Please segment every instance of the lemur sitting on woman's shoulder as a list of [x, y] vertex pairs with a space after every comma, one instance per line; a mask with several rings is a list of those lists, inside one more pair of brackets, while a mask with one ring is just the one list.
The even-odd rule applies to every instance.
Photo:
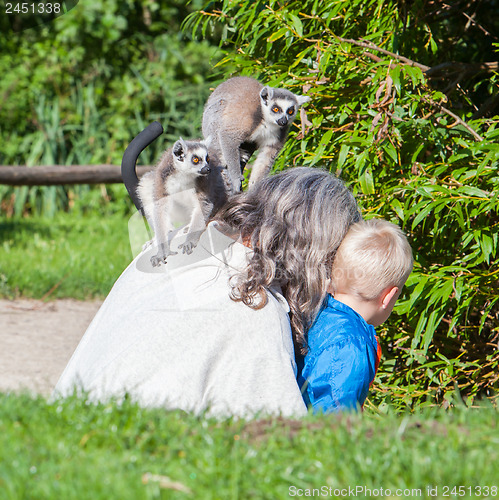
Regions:
[[154, 170], [144, 175], [140, 180], [137, 189], [146, 216], [155, 233], [155, 241], [159, 252], [151, 258], [152, 265], [157, 266], [166, 261], [167, 257], [179, 253], [171, 249], [171, 240], [176, 233], [176, 229], [186, 226], [184, 230], [186, 234], [185, 242], [177, 247], [189, 255], [196, 246], [209, 218], [225, 203], [227, 197], [225, 184], [219, 167], [210, 165], [210, 159], [208, 153], [208, 141], [184, 141], [181, 137], [173, 147], [165, 151]]
[[234, 77], [220, 84], [209, 97], [205, 105], [202, 121], [202, 129], [204, 137], [212, 137], [213, 141], [211, 148], [219, 157], [223, 166], [227, 167], [231, 181], [233, 193], [241, 191], [241, 175], [247, 162], [255, 150], [260, 150], [253, 164], [249, 182], [250, 187], [258, 180], [268, 174], [277, 156], [284, 145], [289, 129], [301, 105], [309, 101], [310, 97], [297, 95], [285, 89], [265, 86], [253, 78], [245, 77]]

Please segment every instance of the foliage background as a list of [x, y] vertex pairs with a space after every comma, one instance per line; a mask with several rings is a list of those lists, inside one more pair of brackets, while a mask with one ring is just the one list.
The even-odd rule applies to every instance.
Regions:
[[[147, 0], [85, 0], [68, 13], [41, 27], [16, 33], [12, 32], [6, 16], [0, 17], [0, 70], [3, 76], [0, 81], [0, 165], [107, 164], [119, 165], [124, 150], [133, 137], [152, 121], [159, 120], [166, 132], [142, 154], [140, 159], [143, 164], [154, 163], [163, 149], [180, 135], [191, 137], [199, 136], [201, 111], [209, 92], [209, 80], [217, 77], [212, 68], [220, 53], [213, 43], [194, 41], [180, 30], [180, 24], [187, 14], [201, 5], [198, 0], [188, 4], [179, 0], [157, 1]], [[122, 186], [109, 186], [97, 192], [88, 186], [23, 188], [15, 189], [0, 186], [1, 209], [8, 214], [39, 213], [53, 215], [57, 209], [70, 209], [77, 198], [91, 209], [126, 212], [130, 205], [119, 202], [128, 198]]]
[[[417, 263], [395, 313], [379, 332], [385, 355], [370, 402], [381, 410], [386, 402], [403, 409], [418, 404], [449, 403], [457, 391], [469, 405], [479, 396], [495, 397], [498, 387], [499, 293], [497, 196], [499, 149], [499, 96], [497, 66], [499, 19], [489, 14], [499, 8], [498, 0], [459, 0], [450, 4], [437, 0], [388, 0], [216, 1], [204, 6], [202, 2], [134, 0], [85, 0], [67, 14], [42, 27], [18, 33], [9, 32], [8, 20], [0, 17], [0, 55], [0, 165], [79, 164], [119, 163], [127, 143], [152, 120], [159, 120], [167, 132], [141, 155], [141, 163], [154, 163], [164, 145], [180, 136], [199, 136], [201, 109], [213, 83], [234, 74], [244, 74], [312, 96], [276, 164], [276, 170], [299, 164], [327, 168], [340, 174], [354, 190], [366, 217], [382, 216], [402, 226], [409, 236]], [[16, 188], [0, 186], [2, 217], [38, 214], [53, 216], [60, 210], [129, 215], [132, 208], [123, 185]]]
[[497, 63], [499, 20], [489, 15], [499, 7], [498, 1], [459, 1], [448, 4], [437, 0], [394, 1], [380, 0], [261, 2], [227, 0], [213, 4], [207, 13], [190, 15], [186, 26], [203, 38], [215, 27], [223, 27], [222, 45], [229, 49], [223, 63], [231, 63], [226, 73], [234, 72], [253, 75], [273, 85], [281, 85], [313, 97], [276, 164], [276, 170], [297, 164], [325, 167], [338, 173], [348, 182], [359, 199], [366, 217], [384, 217], [402, 226], [409, 236], [417, 262], [395, 314], [380, 331], [385, 356], [371, 400], [382, 407], [384, 402], [410, 406], [416, 403], [450, 402], [456, 392], [470, 404], [477, 395], [495, 396], [498, 386], [499, 294], [497, 189], [499, 152], [499, 95]]

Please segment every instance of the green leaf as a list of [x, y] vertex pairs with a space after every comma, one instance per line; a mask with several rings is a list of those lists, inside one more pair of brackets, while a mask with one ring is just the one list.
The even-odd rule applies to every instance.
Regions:
[[341, 169], [343, 166], [347, 157], [349, 150], [350, 152], [350, 148], [349, 146], [345, 144], [341, 146], [340, 151], [338, 156], [338, 160], [337, 165], [338, 169]]
[[421, 210], [415, 218], [412, 224], [413, 231], [415, 227], [419, 225], [419, 223], [425, 219], [432, 211], [434, 206], [434, 203], [428, 202], [428, 205], [422, 210]]
[[287, 27], [283, 27], [276, 32], [269, 36], [267, 39], [268, 42], [274, 42], [279, 39], [288, 34], [289, 33], [289, 29]]
[[394, 146], [391, 142], [386, 142], [383, 147], [383, 149], [390, 157], [397, 165], [398, 163], [398, 155], [397, 151]]
[[295, 60], [291, 65], [289, 69], [292, 69], [300, 64], [305, 57], [310, 53], [312, 49], [310, 48], [306, 48], [306, 49], [297, 54]]
[[361, 187], [364, 194], [372, 194], [375, 192], [374, 181], [372, 172], [371, 168], [366, 168], [362, 174], [360, 178]]
[[403, 68], [405, 72], [411, 79], [413, 86], [416, 87], [425, 82], [426, 78], [420, 68], [413, 66], [405, 65]]
[[374, 182], [371, 167], [370, 165], [366, 165], [367, 155], [367, 151], [363, 151], [363, 152], [359, 154], [355, 163], [355, 167], [359, 172], [359, 180], [363, 194], [374, 194]]
[[425, 288], [428, 281], [428, 277], [424, 276], [418, 276], [418, 282], [416, 286], [411, 294], [409, 302], [409, 309], [413, 309], [417, 301], [420, 297], [422, 293]]
[[480, 198], [489, 199], [489, 195], [487, 193], [480, 189], [472, 186], [463, 186], [459, 188], [459, 192], [467, 195]]
[[419, 154], [421, 151], [425, 146], [425, 145], [423, 142], [422, 145], [421, 143], [413, 154], [411, 158], [410, 163], [411, 165], [415, 163]]
[[404, 209], [402, 205], [398, 199], [394, 198], [393, 200], [392, 198], [391, 206], [394, 210], [398, 217], [401, 221], [404, 221]]
[[393, 82], [393, 84], [398, 94], [400, 94], [401, 90], [401, 86], [400, 77], [401, 69], [398, 65], [391, 69], [390, 68], [389, 74]]
[[438, 312], [440, 311], [435, 310], [430, 313], [425, 329], [424, 334], [422, 338], [423, 348], [423, 352], [425, 355], [434, 335], [436, 327], [442, 318], [438, 319]]
[[485, 259], [487, 263], [490, 263], [490, 258], [495, 254], [494, 247], [494, 240], [486, 231], [481, 231], [480, 246], [482, 250], [484, 255], [484, 259]]
[[292, 25], [296, 32], [300, 38], [303, 37], [303, 26], [301, 21], [299, 17], [294, 14], [290, 13], [289, 16], [292, 21]]

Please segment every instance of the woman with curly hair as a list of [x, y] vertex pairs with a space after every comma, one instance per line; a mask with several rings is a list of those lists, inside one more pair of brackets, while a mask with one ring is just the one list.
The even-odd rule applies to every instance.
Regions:
[[335, 252], [351, 224], [361, 219], [354, 197], [341, 180], [329, 173], [315, 168], [297, 167], [263, 179], [248, 191], [233, 197], [208, 225], [192, 255], [172, 255], [160, 269], [150, 266], [149, 255], [154, 249], [146, 249], [132, 262], [115, 284], [84, 336], [56, 386], [55, 394], [63, 397], [80, 390], [91, 400], [119, 399], [127, 395], [143, 406], [159, 406], [218, 416], [301, 415], [307, 412], [296, 381], [296, 367], [293, 344], [298, 351], [306, 351], [306, 334], [324, 301], [329, 282], [331, 265]]

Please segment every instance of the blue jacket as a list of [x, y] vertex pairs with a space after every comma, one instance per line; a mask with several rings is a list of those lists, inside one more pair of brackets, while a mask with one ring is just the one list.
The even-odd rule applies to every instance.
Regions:
[[308, 352], [304, 358], [298, 361], [298, 380], [306, 405], [313, 408], [314, 413], [325, 413], [348, 409], [357, 409], [363, 405], [376, 372], [381, 354], [374, 327], [368, 324], [361, 316], [348, 306], [336, 300], [329, 295], [325, 306], [321, 311], [308, 333]]

